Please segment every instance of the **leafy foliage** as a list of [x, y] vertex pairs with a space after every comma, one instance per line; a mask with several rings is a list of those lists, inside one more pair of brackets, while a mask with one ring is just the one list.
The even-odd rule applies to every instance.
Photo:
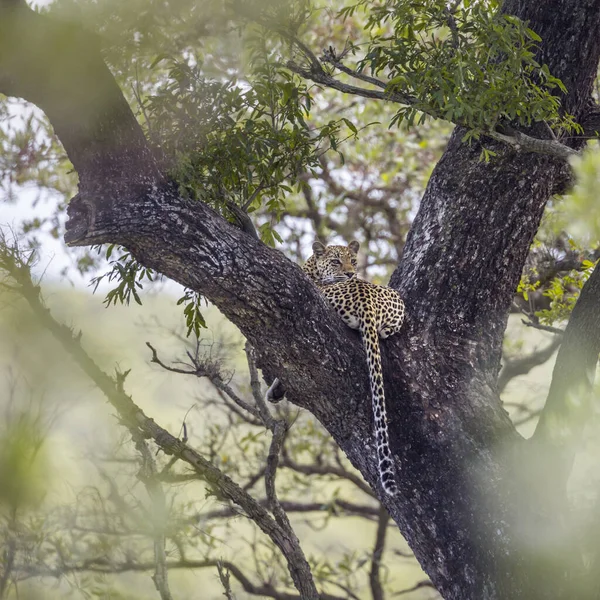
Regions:
[[103, 280], [106, 279], [110, 282], [117, 280], [117, 286], [108, 292], [104, 302], [108, 306], [119, 303], [128, 305], [133, 297], [135, 303], [142, 304], [138, 290], [143, 289], [143, 280], [153, 281], [155, 276], [152, 270], [145, 267], [140, 264], [133, 258], [129, 252], [117, 249], [118, 257], [112, 260], [111, 257], [117, 247], [113, 243], [106, 249], [106, 258], [112, 266], [111, 270], [99, 276], [92, 278], [91, 283], [95, 292]]
[[567, 321], [583, 286], [591, 274], [600, 256], [600, 232], [596, 217], [597, 190], [599, 171], [598, 167], [600, 154], [596, 151], [589, 150], [573, 162], [577, 182], [571, 192], [563, 197], [555, 198], [550, 202], [540, 228], [532, 245], [517, 291], [528, 305], [527, 314], [545, 326]]
[[[310, 127], [306, 120], [312, 103], [306, 85], [272, 63], [264, 47], [253, 56], [254, 78], [250, 81], [232, 80], [224, 83], [206, 78], [200, 66], [173, 60], [165, 84], [148, 100], [146, 108], [151, 117], [153, 137], [158, 144], [182, 193], [188, 197], [211, 204], [227, 215], [229, 202], [234, 204], [251, 213], [263, 204], [276, 223], [284, 210], [286, 194], [292, 191], [291, 185], [299, 185], [299, 175], [316, 167], [319, 155], [329, 146], [337, 148], [340, 124], [334, 120], [319, 128]], [[263, 241], [273, 243], [278, 237], [268, 222], [260, 230]], [[257, 44], [265, 38], [257, 33], [253, 38]]]
[[573, 270], [561, 277], [557, 277], [553, 279], [542, 294], [550, 300], [550, 307], [536, 312], [536, 316], [539, 318], [541, 323], [551, 325], [556, 322], [567, 321], [576, 303], [583, 286], [592, 273], [596, 263], [588, 260], [583, 260], [581, 271]]
[[[540, 64], [534, 58], [535, 47], [541, 38], [517, 18], [501, 13], [497, 0], [455, 2], [451, 8], [445, 0], [423, 1], [384, 0], [376, 3], [361, 0], [339, 11], [342, 17], [352, 17], [358, 9], [365, 10], [371, 39], [364, 54], [358, 61], [358, 70], [368, 68], [372, 74], [384, 75], [390, 92], [401, 92], [413, 101], [399, 109], [391, 122], [398, 124], [406, 120], [410, 125], [418, 117], [421, 123], [427, 114], [462, 125], [472, 130], [472, 135], [491, 130], [503, 122], [528, 126], [537, 121], [545, 121], [553, 127], [575, 128], [571, 117], [559, 114], [560, 101], [553, 93], [557, 90], [566, 92], [562, 82], [551, 74], [546, 65]], [[355, 54], [360, 48], [352, 43], [351, 49]]]
[[[128, 305], [132, 298], [138, 304], [142, 304], [139, 292], [143, 289], [144, 281], [153, 282], [157, 276], [155, 272], [136, 261], [130, 253], [112, 244], [106, 249], [106, 259], [111, 266], [110, 270], [91, 279], [91, 284], [96, 291], [101, 282], [105, 279], [109, 282], [117, 281], [117, 285], [107, 293], [104, 302], [107, 306], [119, 303]], [[200, 294], [186, 288], [182, 297], [177, 301], [177, 305], [183, 305], [183, 310], [188, 336], [193, 333], [199, 337], [201, 328], [206, 328], [206, 323], [201, 311], [200, 307], [204, 299]], [[112, 254], [116, 253], [117, 257], [111, 260]]]

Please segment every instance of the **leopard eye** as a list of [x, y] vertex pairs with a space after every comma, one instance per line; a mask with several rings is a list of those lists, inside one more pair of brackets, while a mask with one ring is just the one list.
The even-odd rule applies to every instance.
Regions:
[[340, 265], [342, 264], [341, 260], [337, 259], [338, 258], [333, 258], [332, 260], [331, 258], [331, 263], [335, 265]]
[[357, 265], [357, 261], [356, 259], [352, 259], [351, 262], [352, 266], [356, 266]]

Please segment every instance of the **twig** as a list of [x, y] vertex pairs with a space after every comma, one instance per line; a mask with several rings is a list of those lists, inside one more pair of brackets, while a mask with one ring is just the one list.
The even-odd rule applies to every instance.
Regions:
[[[283, 510], [287, 513], [325, 512], [339, 516], [344, 516], [340, 513], [346, 513], [350, 515], [359, 515], [371, 519], [379, 516], [379, 508], [372, 506], [359, 504], [335, 498], [328, 502], [302, 502], [279, 500]], [[241, 515], [239, 511], [234, 506], [201, 513], [192, 519], [193, 523], [208, 521], [213, 519], [228, 518]], [[268, 506], [268, 501], [267, 497], [257, 501], [263, 506]]]
[[146, 342], [147, 347], [151, 350], [152, 354], [151, 362], [155, 363], [167, 370], [171, 372], [182, 374], [192, 375], [199, 378], [206, 377], [216, 388], [224, 393], [241, 408], [251, 414], [258, 419], [260, 415], [256, 409], [239, 397], [227, 383], [223, 379], [216, 365], [197, 360], [193, 357], [189, 357], [193, 362], [194, 369], [183, 369], [174, 367], [167, 365], [159, 359], [156, 349], [148, 342]]
[[544, 325], [531, 321], [527, 321], [524, 319], [521, 320], [525, 326], [534, 328], [539, 330], [549, 332], [561, 336], [564, 334], [564, 330], [562, 329]]
[[373, 492], [362, 479], [349, 471], [341, 467], [335, 467], [331, 465], [303, 464], [298, 463], [292, 459], [284, 449], [282, 458], [281, 465], [294, 471], [308, 475], [330, 475], [344, 479], [351, 482], [368, 496], [373, 497]]
[[357, 79], [384, 89], [387, 89], [387, 84], [383, 81], [374, 77], [366, 75], [358, 71], [348, 67], [341, 62], [336, 55], [332, 47], [324, 51], [322, 57], [322, 61], [331, 64], [339, 70]]
[[230, 578], [230, 572], [224, 567], [222, 562], [219, 561], [217, 564], [217, 568], [219, 577], [224, 589], [224, 594], [227, 600], [236, 600], [231, 589]]
[[[290, 70], [314, 82], [339, 91], [350, 94], [373, 99], [384, 100], [409, 105], [415, 104], [415, 100], [408, 96], [399, 92], [371, 90], [344, 83], [336, 79], [327, 73], [321, 68], [317, 69], [305, 69], [293, 61], [289, 61], [285, 64]], [[385, 82], [379, 81], [385, 87]], [[432, 116], [438, 116], [428, 112]], [[382, 87], [380, 84], [376, 87]]]

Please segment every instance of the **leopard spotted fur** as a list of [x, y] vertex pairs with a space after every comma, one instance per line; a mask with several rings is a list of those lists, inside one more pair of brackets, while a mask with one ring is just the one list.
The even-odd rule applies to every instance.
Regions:
[[349, 327], [360, 331], [367, 357], [374, 417], [379, 473], [383, 489], [388, 495], [396, 495], [398, 490], [390, 448], [386, 415], [385, 398], [379, 341], [379, 337], [386, 338], [400, 330], [404, 319], [405, 311], [404, 303], [397, 291], [391, 288], [374, 284], [356, 277], [357, 252], [360, 244], [354, 240], [347, 246], [325, 246], [318, 241], [313, 244], [313, 254], [302, 268], [324, 295]]

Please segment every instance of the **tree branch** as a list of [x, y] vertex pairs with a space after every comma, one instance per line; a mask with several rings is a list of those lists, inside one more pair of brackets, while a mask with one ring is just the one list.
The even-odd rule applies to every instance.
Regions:
[[[347, 94], [401, 104], [414, 107], [425, 114], [437, 119], [444, 119], [444, 116], [421, 104], [416, 98], [395, 90], [390, 90], [386, 82], [351, 69], [345, 66], [331, 54], [326, 54], [326, 62], [330, 63], [343, 72], [355, 78], [368, 83], [384, 90], [380, 91], [367, 88], [363, 88], [341, 82], [313, 63], [308, 69], [303, 67], [293, 61], [289, 61], [285, 64], [289, 69], [304, 78], [324, 86]], [[512, 129], [510, 134], [500, 132], [496, 130], [482, 132], [487, 136], [510, 146], [516, 151], [529, 152], [556, 157], [566, 161], [573, 156], [580, 156], [580, 152], [556, 140], [546, 140], [532, 137], [519, 131]], [[459, 126], [464, 126], [463, 120], [453, 119], [453, 123]]]
[[542, 447], [547, 463], [557, 478], [566, 481], [581, 440], [583, 428], [592, 414], [591, 395], [600, 347], [600, 265], [597, 265], [582, 289], [565, 330], [553, 373], [551, 385], [546, 402], [532, 440], [537, 445]]
[[371, 568], [369, 574], [369, 580], [371, 589], [371, 593], [373, 600], [384, 600], [385, 597], [381, 583], [380, 572], [381, 562], [383, 554], [388, 524], [390, 519], [389, 515], [383, 506], [381, 506], [379, 516], [375, 542], [371, 560]]
[[[155, 563], [154, 574], [152, 578], [162, 600], [173, 600], [169, 587], [167, 561], [165, 546], [166, 541], [165, 528], [167, 510], [164, 492], [160, 483], [157, 478], [156, 463], [146, 442], [137, 429], [130, 429], [135, 444], [142, 457], [142, 465], [138, 477], [145, 486], [152, 503], [152, 521]], [[123, 392], [122, 383], [121, 390]]]
[[167, 365], [159, 358], [157, 350], [147, 341], [146, 346], [151, 350], [152, 354], [151, 362], [157, 364], [166, 370], [171, 372], [188, 375], [192, 375], [199, 378], [207, 378], [217, 390], [221, 391], [227, 397], [240, 408], [254, 417], [249, 422], [256, 425], [260, 424], [260, 415], [256, 408], [250, 405], [236, 394], [232, 387], [225, 382], [221, 373], [220, 366], [215, 362], [206, 360], [202, 361], [192, 356], [189, 357], [193, 364], [193, 369], [183, 369]]
[[[564, 333], [563, 329], [545, 325], [539, 323], [533, 320], [526, 320], [522, 319], [521, 321], [525, 326], [533, 328], [542, 331], [548, 332], [553, 334], [559, 338], [557, 339], [561, 339], [561, 337]], [[531, 313], [526, 313], [528, 317], [532, 317]]]
[[518, 376], [528, 374], [534, 367], [544, 364], [554, 353], [560, 346], [563, 337], [556, 334], [549, 344], [542, 349], [538, 349], [522, 357], [513, 359], [505, 359], [503, 368], [499, 375], [497, 385], [499, 393], [502, 393], [509, 381]]
[[341, 479], [345, 479], [351, 482], [362, 491], [369, 496], [373, 496], [372, 491], [364, 481], [353, 473], [341, 467], [336, 467], [332, 465], [324, 464], [302, 464], [294, 461], [284, 449], [282, 458], [281, 465], [294, 471], [308, 475], [331, 475]]
[[0, 3], [0, 93], [25, 98], [42, 109], [51, 121], [55, 132], [60, 138], [79, 177], [81, 193], [98, 193], [105, 202], [112, 205], [111, 190], [149, 189], [156, 183], [164, 180], [147, 145], [142, 131], [111, 74], [101, 58], [98, 40], [91, 33], [80, 30], [77, 25], [59, 21], [47, 15], [36, 13], [21, 1]]
[[432, 588], [435, 586], [429, 581], [425, 580], [417, 583], [409, 588], [404, 589], [393, 593], [392, 596], [400, 596], [406, 594], [425, 588]]

